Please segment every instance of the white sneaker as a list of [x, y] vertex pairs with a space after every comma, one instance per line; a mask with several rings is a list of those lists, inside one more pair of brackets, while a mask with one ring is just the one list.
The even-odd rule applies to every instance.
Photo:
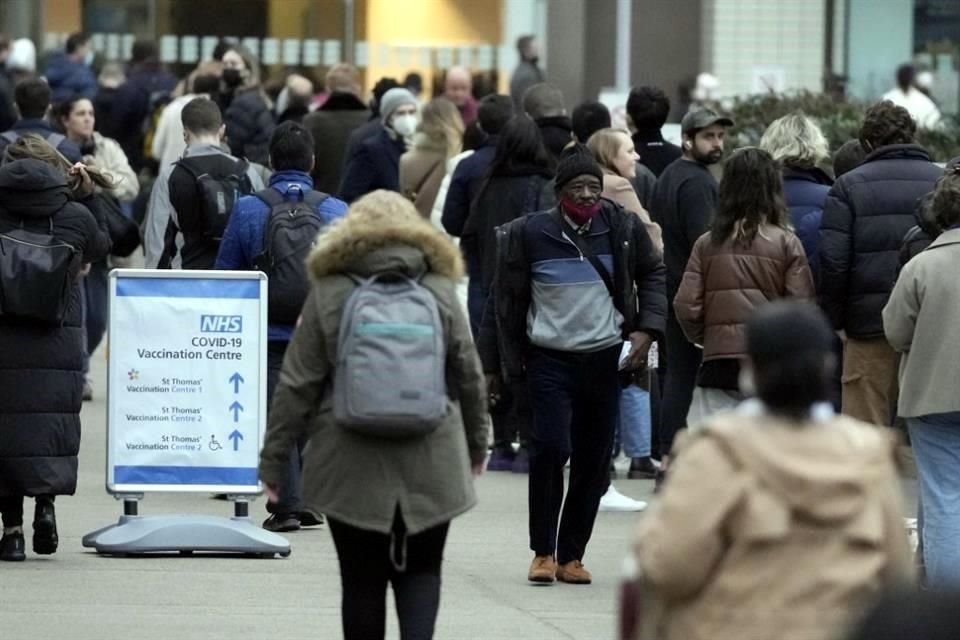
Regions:
[[618, 492], [611, 483], [607, 491], [601, 499], [599, 509], [600, 511], [613, 512], [637, 512], [644, 511], [648, 505], [646, 502], [632, 499]]

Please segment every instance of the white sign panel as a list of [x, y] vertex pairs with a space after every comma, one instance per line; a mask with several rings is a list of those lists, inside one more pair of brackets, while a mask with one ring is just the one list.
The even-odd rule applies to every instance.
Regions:
[[115, 270], [110, 277], [107, 486], [112, 493], [137, 493], [148, 491], [258, 493], [257, 466], [266, 417], [266, 362], [267, 290], [266, 275], [256, 272]]

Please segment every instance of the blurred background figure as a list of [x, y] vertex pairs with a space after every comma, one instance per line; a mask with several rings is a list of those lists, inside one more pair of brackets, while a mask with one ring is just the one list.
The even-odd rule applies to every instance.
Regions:
[[144, 167], [144, 138], [153, 118], [159, 119], [164, 107], [170, 102], [177, 79], [160, 64], [158, 51], [155, 42], [142, 40], [134, 43], [126, 80], [117, 91], [109, 123], [103, 134], [118, 140], [135, 172]]
[[524, 35], [517, 39], [516, 46], [520, 60], [510, 79], [510, 95], [514, 102], [515, 109], [518, 113], [523, 110], [523, 97], [527, 89], [534, 85], [545, 82], [545, 74], [538, 65], [539, 59], [539, 46], [534, 35]]
[[232, 155], [266, 166], [269, 161], [268, 143], [275, 124], [272, 108], [261, 84], [259, 64], [252, 54], [243, 47], [233, 46], [223, 54], [223, 73], [219, 101], [226, 125], [226, 140]]
[[284, 86], [277, 98], [275, 109], [278, 124], [283, 122], [290, 121], [301, 123], [310, 110], [310, 105], [314, 95], [314, 87], [312, 81], [299, 74], [291, 74], [286, 78]]
[[410, 149], [400, 158], [399, 173], [400, 192], [413, 202], [417, 210], [424, 218], [429, 219], [442, 180], [445, 175], [447, 161], [461, 151], [464, 127], [461, 117], [454, 104], [445, 98], [435, 98], [421, 109], [421, 118]]
[[919, 128], [933, 129], [940, 125], [941, 115], [939, 110], [931, 98], [917, 87], [917, 76], [915, 66], [908, 64], [898, 67], [896, 75], [896, 87], [883, 95], [883, 100], [888, 100], [899, 106], [904, 107], [916, 122]]
[[457, 66], [447, 70], [444, 80], [443, 96], [452, 102], [458, 109], [465, 125], [469, 125], [477, 119], [478, 105], [476, 98], [472, 95], [473, 87], [473, 81], [469, 69]]
[[94, 98], [97, 92], [97, 84], [96, 77], [90, 66], [92, 59], [92, 52], [89, 47], [89, 37], [83, 33], [73, 33], [67, 40], [63, 51], [57, 52], [52, 58], [48, 65], [44, 74], [50, 86], [52, 93], [52, 103], [58, 103], [75, 96]]
[[311, 172], [315, 189], [328, 194], [336, 193], [340, 183], [349, 140], [354, 132], [363, 126], [370, 118], [371, 114], [361, 97], [360, 81], [356, 68], [348, 64], [337, 64], [327, 72], [325, 84], [328, 96], [324, 104], [305, 117], [302, 123], [311, 133], [316, 145], [314, 166]]

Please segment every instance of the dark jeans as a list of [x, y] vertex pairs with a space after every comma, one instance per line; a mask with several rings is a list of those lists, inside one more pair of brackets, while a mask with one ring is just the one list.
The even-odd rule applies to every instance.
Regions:
[[[560, 564], [582, 559], [593, 528], [600, 500], [608, 484], [612, 448], [619, 410], [620, 386], [618, 380], [618, 362], [621, 349], [619, 345], [590, 354], [577, 354], [532, 348], [527, 369], [533, 419], [530, 447], [529, 495], [528, 500], [530, 546], [536, 555], [556, 555]], [[569, 489], [564, 502], [564, 467], [568, 459], [571, 463]]]
[[[4, 496], [0, 498], [0, 514], [2, 514], [2, 522], [4, 528], [23, 527], [24, 503], [24, 496]], [[36, 496], [37, 505], [44, 502], [54, 503], [54, 496], [44, 496]]]
[[[280, 481], [279, 492], [279, 501], [274, 503], [267, 502], [267, 512], [274, 514], [296, 514], [303, 510], [302, 493], [302, 452], [306, 442], [305, 437], [292, 445], [285, 475]], [[268, 367], [267, 392], [268, 408], [278, 384], [284, 356], [289, 343], [276, 341], [270, 341], [268, 345], [267, 361]]]
[[[427, 640], [432, 639], [440, 601], [441, 566], [449, 522], [408, 537], [404, 524], [398, 511], [392, 536], [358, 528], [328, 517], [329, 526], [337, 551], [341, 575], [343, 636], [345, 640], [376, 640], [384, 638], [386, 622], [386, 584], [392, 584], [402, 640]], [[406, 564], [401, 572], [395, 567]]]
[[505, 447], [511, 445], [517, 438], [522, 446], [527, 446], [529, 441], [532, 418], [529, 400], [529, 393], [526, 379], [501, 385], [500, 398], [496, 406], [489, 408], [493, 425], [494, 445], [498, 447]]
[[92, 263], [90, 273], [83, 278], [81, 290], [82, 318], [84, 333], [84, 373], [89, 373], [89, 358], [96, 350], [102, 340], [106, 330], [108, 306], [108, 275], [109, 269], [106, 260]]
[[669, 455], [677, 432], [687, 426], [687, 415], [689, 411], [702, 357], [702, 351], [688, 341], [671, 309], [669, 314], [666, 330], [667, 368], [660, 405], [660, 455]]
[[470, 325], [475, 342], [479, 340], [481, 325], [489, 291], [484, 288], [480, 277], [471, 277], [468, 282], [467, 301], [467, 307]]

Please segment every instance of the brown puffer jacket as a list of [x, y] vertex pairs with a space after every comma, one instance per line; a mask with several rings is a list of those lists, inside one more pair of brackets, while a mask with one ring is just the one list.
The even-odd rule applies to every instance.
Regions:
[[768, 301], [785, 297], [814, 299], [815, 293], [812, 275], [800, 240], [790, 231], [771, 225], [763, 225], [749, 246], [729, 239], [720, 245], [713, 243], [709, 232], [700, 237], [695, 245], [674, 303], [676, 316], [689, 341], [703, 346], [703, 360], [746, 357], [745, 325], [752, 311]]

